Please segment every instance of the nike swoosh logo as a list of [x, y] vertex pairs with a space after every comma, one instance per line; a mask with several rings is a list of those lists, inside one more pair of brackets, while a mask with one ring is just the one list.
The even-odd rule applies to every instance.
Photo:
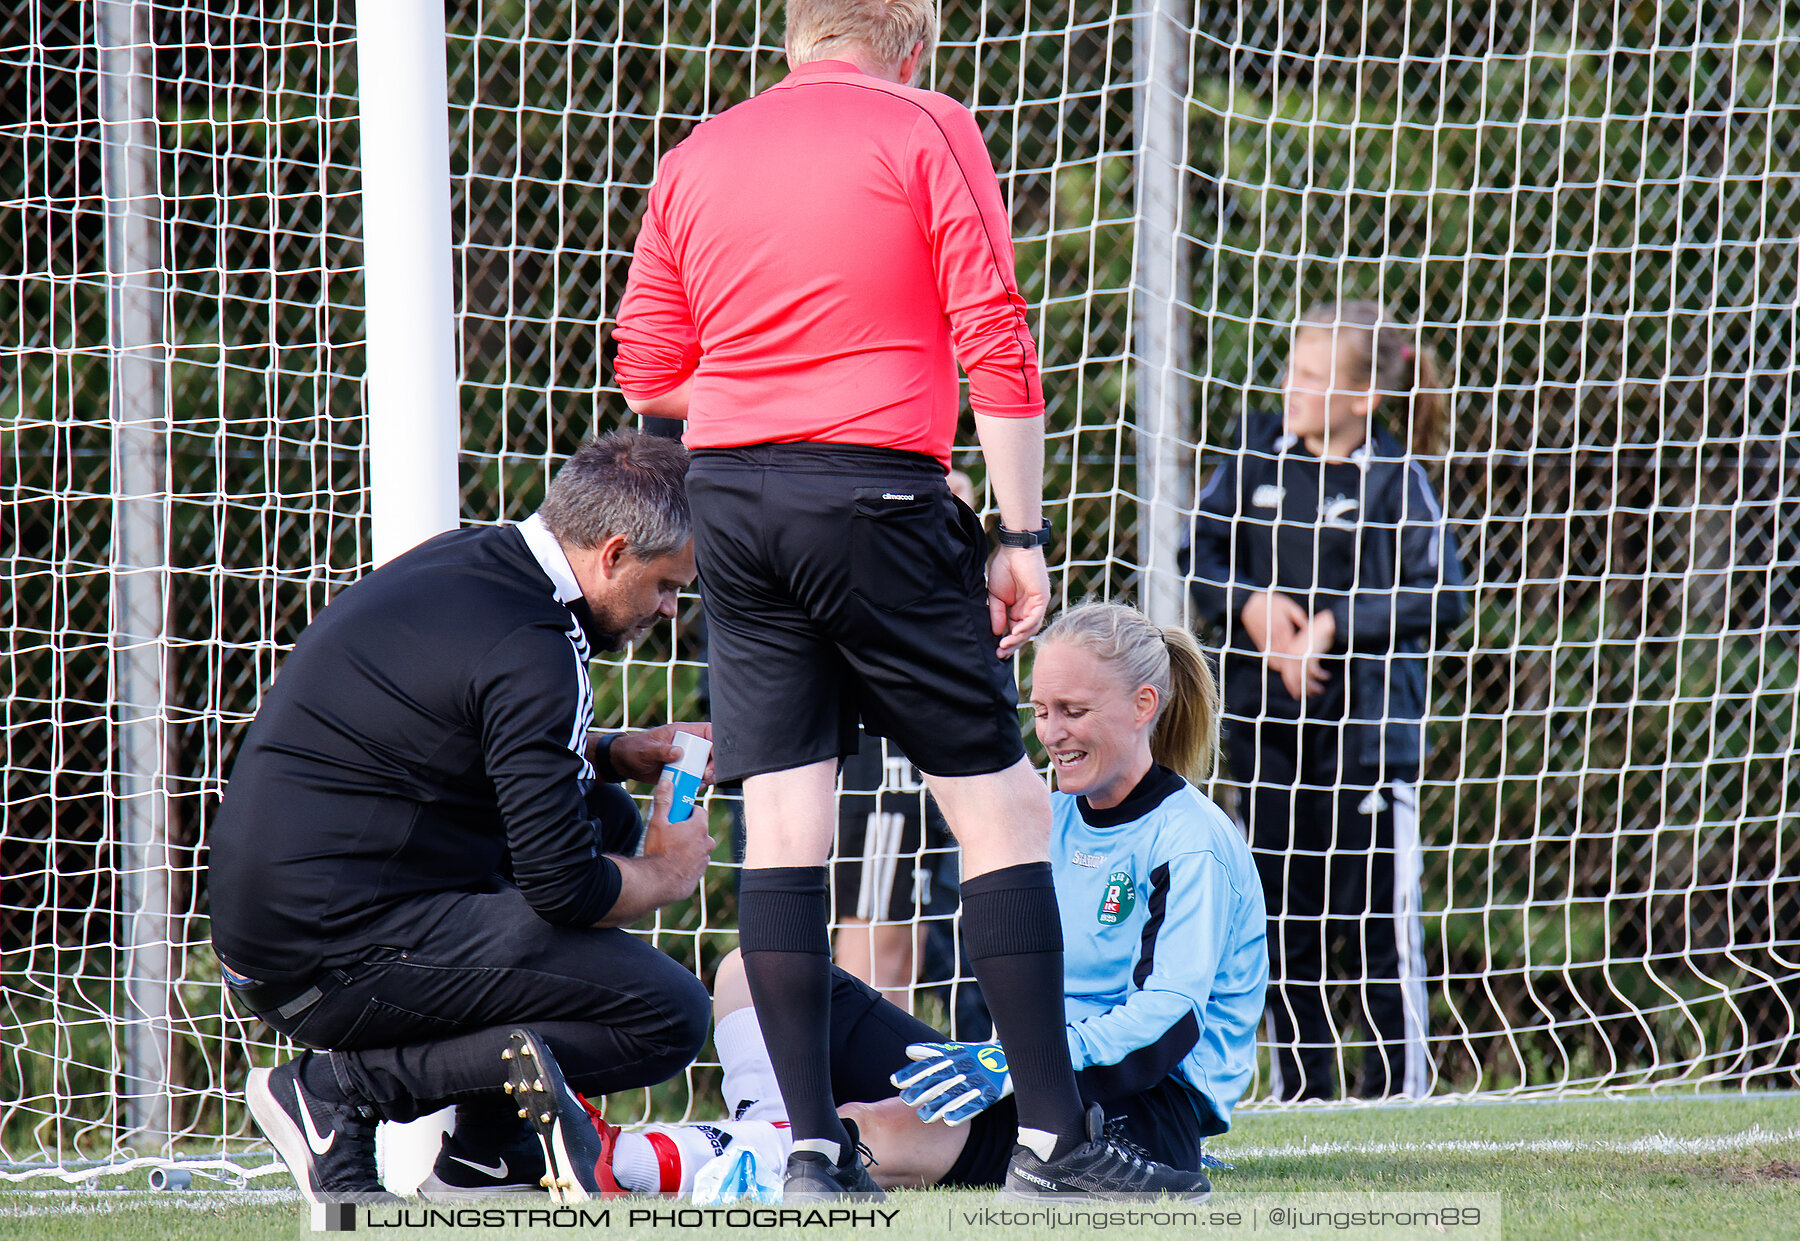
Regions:
[[322, 1138], [315, 1125], [299, 1088], [297, 1079], [292, 1087], [303, 1124], [308, 1145], [315, 1155], [322, 1155], [331, 1151], [337, 1136], [335, 1129], [328, 1138]]
[[506, 1162], [502, 1157], [495, 1166], [485, 1165], [466, 1158], [452, 1155], [451, 1160], [498, 1179], [504, 1179], [508, 1174], [509, 1170]]

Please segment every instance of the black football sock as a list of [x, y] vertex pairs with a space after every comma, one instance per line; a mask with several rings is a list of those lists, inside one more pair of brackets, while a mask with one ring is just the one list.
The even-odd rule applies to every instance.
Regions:
[[846, 1145], [849, 1136], [837, 1114], [831, 1086], [829, 1031], [831, 986], [827, 873], [823, 866], [744, 869], [739, 894], [740, 948], [751, 995], [796, 1142], [824, 1140]]
[[964, 880], [961, 886], [964, 943], [1007, 1058], [1014, 1085], [1020, 1127], [1057, 1135], [1053, 1158], [1085, 1141], [1084, 1111], [1067, 1049], [1061, 922], [1049, 862], [1012, 866]]
[[352, 1102], [350, 1092], [344, 1089], [334, 1069], [328, 1052], [302, 1052], [304, 1058], [297, 1072], [300, 1081], [308, 1093], [327, 1103], [343, 1105]]
[[529, 1122], [518, 1116], [519, 1103], [502, 1091], [495, 1091], [491, 1096], [462, 1099], [455, 1104], [454, 1132], [467, 1148], [476, 1151], [504, 1148], [531, 1131]]

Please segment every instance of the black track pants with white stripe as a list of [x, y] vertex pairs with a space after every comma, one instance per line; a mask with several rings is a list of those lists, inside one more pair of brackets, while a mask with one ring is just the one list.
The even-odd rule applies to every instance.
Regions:
[[[1421, 939], [1416, 790], [1411, 784], [1344, 762], [1344, 730], [1339, 724], [1235, 720], [1229, 731], [1233, 778], [1239, 789], [1239, 811], [1252, 845], [1267, 904], [1271, 977], [1269, 1012], [1278, 1094], [1288, 1098], [1333, 1098], [1341, 1066], [1347, 1085], [1361, 1044], [1361, 1073], [1355, 1092], [1365, 1097], [1426, 1093], [1429, 1083]], [[1343, 1012], [1331, 1013], [1326, 996], [1340, 983], [1344, 993]], [[1348, 1042], [1342, 1035], [1349, 1025], [1357, 1031]]]

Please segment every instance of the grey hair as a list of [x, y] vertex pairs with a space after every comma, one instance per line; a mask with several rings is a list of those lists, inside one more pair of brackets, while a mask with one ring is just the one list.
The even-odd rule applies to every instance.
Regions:
[[1159, 627], [1135, 607], [1089, 600], [1060, 614], [1036, 640], [1040, 646], [1061, 642], [1084, 649], [1111, 667], [1131, 689], [1148, 684], [1157, 691], [1159, 708], [1152, 725], [1151, 746], [1153, 759], [1196, 785], [1210, 777], [1217, 764], [1222, 706], [1215, 676], [1192, 635], [1180, 627]]
[[691, 537], [691, 521], [685, 486], [689, 457], [679, 442], [624, 428], [583, 444], [555, 475], [538, 516], [563, 545], [589, 551], [617, 534], [625, 537], [628, 552], [640, 560], [652, 560], [679, 550]]
[[929, 61], [937, 40], [938, 22], [935, 0], [787, 0], [785, 42], [790, 65], [830, 58], [850, 48], [860, 48], [883, 65], [897, 67], [916, 44], [924, 43], [921, 64]]

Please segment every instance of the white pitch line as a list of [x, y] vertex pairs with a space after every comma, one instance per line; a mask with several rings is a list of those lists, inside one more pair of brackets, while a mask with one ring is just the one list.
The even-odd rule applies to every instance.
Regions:
[[133, 1191], [92, 1190], [88, 1191], [13, 1191], [6, 1196], [12, 1200], [0, 1206], [0, 1219], [17, 1219], [39, 1217], [101, 1216], [144, 1207], [214, 1212], [224, 1204], [285, 1205], [304, 1201], [297, 1191]]
[[33, 1181], [58, 1180], [75, 1185], [90, 1183], [101, 1176], [113, 1176], [143, 1168], [176, 1168], [203, 1173], [217, 1172], [246, 1179], [286, 1172], [285, 1165], [276, 1160], [253, 1165], [240, 1164], [225, 1158], [202, 1160], [187, 1159], [174, 1164], [163, 1157], [141, 1157], [113, 1163], [82, 1165], [71, 1170], [55, 1166], [32, 1167], [16, 1172], [0, 1167], [0, 1184], [25, 1185]]
[[1800, 1128], [1774, 1131], [1755, 1126], [1740, 1133], [1678, 1139], [1661, 1134], [1626, 1140], [1526, 1139], [1511, 1141], [1457, 1140], [1426, 1142], [1366, 1142], [1336, 1141], [1262, 1146], [1208, 1143], [1209, 1152], [1227, 1160], [1345, 1154], [1378, 1155], [1435, 1153], [1462, 1154], [1612, 1152], [1626, 1154], [1695, 1155], [1733, 1151], [1756, 1146], [1800, 1142]]

